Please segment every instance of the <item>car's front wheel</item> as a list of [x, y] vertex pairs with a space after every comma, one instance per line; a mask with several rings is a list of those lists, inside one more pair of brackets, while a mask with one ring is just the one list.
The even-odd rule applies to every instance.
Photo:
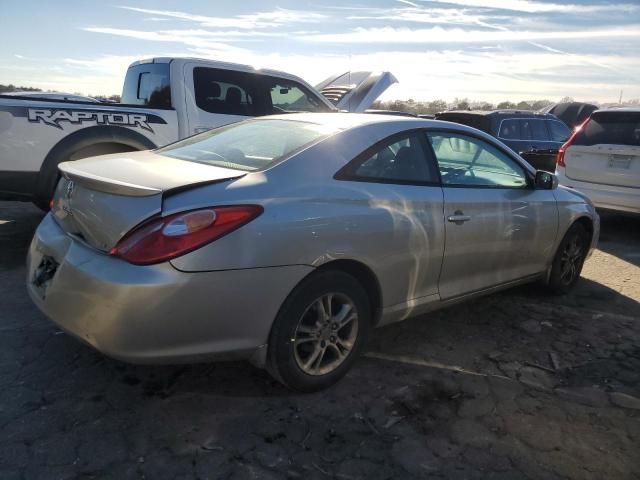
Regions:
[[564, 294], [568, 292], [579, 279], [590, 245], [590, 235], [582, 224], [575, 222], [569, 229], [561, 242], [555, 255], [549, 279], [548, 286], [552, 293], [559, 294]]
[[343, 272], [326, 270], [313, 274], [302, 282], [289, 296], [283, 305], [273, 325], [269, 340], [268, 367], [271, 374], [282, 383], [295, 390], [306, 392], [321, 390], [333, 384], [346, 374], [366, 342], [371, 325], [371, 312], [366, 291], [354, 277]]

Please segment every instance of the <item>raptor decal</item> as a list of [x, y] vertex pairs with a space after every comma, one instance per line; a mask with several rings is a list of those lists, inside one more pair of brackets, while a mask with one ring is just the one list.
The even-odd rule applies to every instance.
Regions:
[[29, 122], [36, 123], [43, 123], [59, 129], [64, 129], [59, 123], [66, 122], [73, 124], [81, 124], [85, 122], [94, 122], [100, 125], [114, 125], [135, 127], [139, 127], [152, 133], [154, 132], [149, 123], [166, 123], [161, 119], [154, 121], [146, 114], [124, 112], [104, 111], [73, 110], [67, 109], [51, 109], [29, 108], [27, 117]]

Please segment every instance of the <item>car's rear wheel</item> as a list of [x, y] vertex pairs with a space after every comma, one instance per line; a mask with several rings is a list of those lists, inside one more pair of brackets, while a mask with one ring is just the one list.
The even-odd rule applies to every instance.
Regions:
[[575, 223], [568, 230], [560, 244], [554, 258], [548, 284], [549, 289], [554, 293], [559, 294], [566, 294], [575, 284], [579, 278], [589, 249], [590, 237], [584, 226], [579, 223]]
[[367, 295], [361, 284], [352, 276], [342, 272], [326, 270], [312, 275], [303, 281], [289, 296], [283, 305], [274, 323], [269, 340], [268, 367], [271, 374], [282, 383], [295, 390], [309, 392], [320, 390], [333, 384], [345, 375], [359, 354], [366, 341], [371, 325], [371, 313]]

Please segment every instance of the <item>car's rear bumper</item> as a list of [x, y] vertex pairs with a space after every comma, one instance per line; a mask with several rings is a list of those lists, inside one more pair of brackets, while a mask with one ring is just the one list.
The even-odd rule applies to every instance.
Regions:
[[577, 181], [567, 177], [564, 168], [558, 167], [556, 173], [560, 184], [578, 190], [586, 195], [593, 203], [597, 208], [634, 213], [640, 213], [640, 188], [623, 187], [583, 182]]
[[[96, 251], [65, 234], [51, 216], [47, 215], [37, 230], [29, 250], [27, 287], [31, 297], [38, 307], [61, 328], [109, 356], [133, 363], [174, 363], [216, 359], [249, 358], [266, 344], [272, 323], [282, 302], [299, 281], [311, 271], [313, 267], [297, 266], [191, 273], [178, 271], [168, 263], [149, 266], [135, 266]], [[34, 283], [44, 259], [58, 265], [51, 277], [40, 276], [41, 286]]]

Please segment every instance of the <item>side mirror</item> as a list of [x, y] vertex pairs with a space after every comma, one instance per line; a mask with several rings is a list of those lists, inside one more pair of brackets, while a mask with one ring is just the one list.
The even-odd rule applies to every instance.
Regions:
[[552, 190], [558, 188], [558, 180], [555, 174], [546, 171], [538, 170], [536, 172], [534, 185], [536, 189], [547, 190]]

